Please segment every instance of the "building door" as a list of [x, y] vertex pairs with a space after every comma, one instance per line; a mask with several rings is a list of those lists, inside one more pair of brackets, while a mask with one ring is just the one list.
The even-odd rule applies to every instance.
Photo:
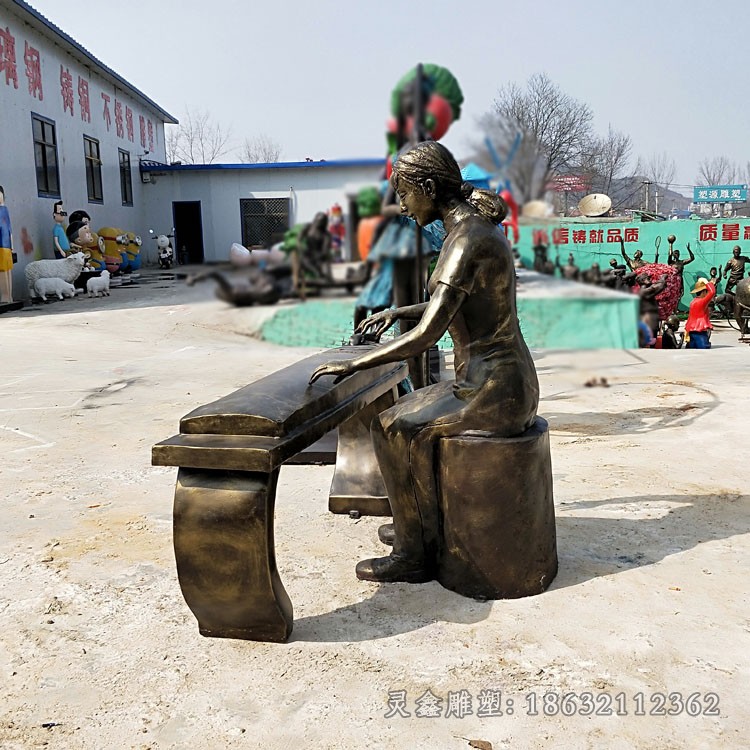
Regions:
[[182, 201], [173, 203], [173, 211], [175, 242], [175, 248], [177, 256], [177, 261], [181, 264], [200, 264], [204, 262], [204, 250], [202, 226], [201, 201]]

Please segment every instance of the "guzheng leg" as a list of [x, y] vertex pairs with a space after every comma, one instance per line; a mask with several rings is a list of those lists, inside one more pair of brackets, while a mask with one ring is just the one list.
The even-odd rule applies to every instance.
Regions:
[[212, 637], [226, 637], [260, 641], [285, 642], [290, 635], [293, 625], [293, 608], [277, 572], [274, 545], [274, 509], [278, 469], [269, 474], [220, 470], [204, 470], [180, 468], [176, 484], [173, 520], [174, 547], [179, 581], [185, 599], [198, 621], [201, 635]]
[[338, 429], [338, 445], [335, 470], [329, 495], [329, 510], [334, 513], [347, 513], [357, 510], [361, 515], [382, 516], [391, 516], [391, 510], [382, 476], [372, 444], [370, 430], [370, 425], [374, 417], [394, 404], [397, 397], [397, 389], [393, 388], [381, 396], [354, 416], [341, 424]]

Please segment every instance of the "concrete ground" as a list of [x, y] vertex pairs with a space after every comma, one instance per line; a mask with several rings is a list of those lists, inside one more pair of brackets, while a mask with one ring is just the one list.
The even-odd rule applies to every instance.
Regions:
[[149, 272], [140, 287], [113, 290], [111, 298], [66, 300], [0, 315], [3, 365], [0, 381], [0, 430], [3, 519], [0, 553], [0, 747], [7, 748], [457, 748], [528, 748], [738, 748], [747, 746], [750, 633], [747, 580], [750, 551], [750, 506], [745, 459], [750, 351], [728, 328], [717, 329], [712, 351], [534, 351], [543, 395], [539, 413], [550, 421], [561, 571], [547, 592], [535, 598], [481, 603], [460, 597], [434, 583], [377, 585], [355, 579], [356, 560], [385, 552], [375, 536], [380, 519], [333, 516], [325, 508], [332, 467], [284, 467], [277, 498], [276, 543], [279, 571], [296, 610], [291, 642], [276, 644], [202, 638], [178, 588], [171, 544], [171, 508], [176, 469], [151, 467], [150, 446], [176, 432], [181, 415], [296, 360], [311, 351], [264, 344], [252, 336], [273, 309], [234, 309], [210, 297], [210, 288], [188, 288], [164, 274]]

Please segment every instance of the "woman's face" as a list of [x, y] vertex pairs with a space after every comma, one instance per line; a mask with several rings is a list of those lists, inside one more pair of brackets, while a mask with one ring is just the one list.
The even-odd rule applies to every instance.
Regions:
[[424, 227], [439, 217], [433, 200], [423, 192], [421, 188], [410, 183], [404, 180], [399, 180], [396, 190], [400, 200], [401, 213], [415, 220], [419, 226]]

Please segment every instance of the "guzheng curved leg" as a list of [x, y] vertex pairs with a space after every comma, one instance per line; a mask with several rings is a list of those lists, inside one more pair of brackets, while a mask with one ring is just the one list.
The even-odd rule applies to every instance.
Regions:
[[293, 608], [276, 569], [273, 525], [278, 469], [268, 473], [180, 468], [176, 486], [173, 519], [174, 547], [179, 581], [184, 598], [198, 621], [201, 635], [212, 637], [226, 637], [261, 641], [284, 642], [290, 635], [293, 625]]

